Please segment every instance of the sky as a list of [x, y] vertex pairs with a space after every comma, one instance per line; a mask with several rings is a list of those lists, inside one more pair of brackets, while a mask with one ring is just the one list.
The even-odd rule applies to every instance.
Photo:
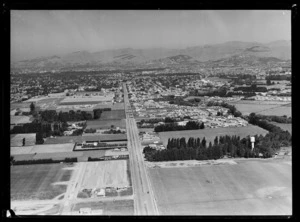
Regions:
[[138, 11], [130, 10], [41, 10], [11, 10], [11, 60], [16, 61], [45, 56], [57, 55], [79, 51], [86, 51], [93, 52], [111, 49], [130, 48], [140, 49], [157, 47], [172, 48], [183, 48], [208, 44], [223, 43], [229, 41], [259, 42], [264, 43], [280, 40], [291, 40], [291, 12], [287, 10], [169, 10], [142, 10]]

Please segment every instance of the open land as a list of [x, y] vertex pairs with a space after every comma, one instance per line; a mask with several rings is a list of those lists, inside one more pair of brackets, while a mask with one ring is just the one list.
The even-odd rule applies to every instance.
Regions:
[[10, 103], [10, 110], [13, 110], [19, 108], [26, 108], [30, 107], [30, 102], [24, 101], [23, 102], [17, 103]]
[[112, 110], [110, 111], [104, 111], [101, 113], [100, 120], [112, 120], [119, 119], [123, 119], [127, 118], [125, 116], [125, 111], [123, 110]]
[[257, 114], [266, 115], [272, 115], [281, 116], [286, 115], [287, 117], [291, 117], [291, 107], [289, 106], [278, 106], [280, 107], [276, 107], [260, 111], [261, 112], [257, 112]]
[[10, 116], [10, 123], [13, 124], [18, 124], [29, 123], [33, 122], [31, 120], [31, 117], [29, 116]]
[[284, 115], [291, 116], [291, 109], [290, 102], [286, 102], [266, 101], [239, 101], [235, 102], [229, 102], [230, 104], [235, 105], [236, 108], [244, 115], [248, 115], [253, 112], [258, 114], [267, 115], [276, 115], [280, 116]]
[[11, 200], [43, 200], [52, 199], [61, 194], [65, 192], [67, 187], [66, 185], [53, 185], [54, 182], [64, 181], [68, 181], [72, 173], [72, 169], [65, 170], [66, 166], [65, 164], [40, 164], [38, 165], [14, 166], [11, 167]]
[[271, 124], [275, 125], [281, 128], [281, 129], [286, 131], [286, 130], [290, 133], [292, 133], [292, 124], [280, 123], [275, 122], [271, 122]]
[[56, 109], [59, 104], [62, 99], [63, 101], [63, 98], [46, 98], [44, 99], [39, 100], [36, 102], [36, 106], [43, 110], [48, 109]]
[[110, 129], [112, 124], [113, 125], [116, 127], [124, 128], [126, 127], [126, 123], [125, 119], [121, 119], [119, 120], [101, 120], [87, 121], [87, 125], [86, 129], [92, 128], [95, 129]]
[[10, 137], [10, 143], [12, 147], [19, 146], [23, 146], [23, 138], [25, 138], [25, 146], [31, 146], [35, 144], [36, 138], [36, 134], [34, 133], [29, 133], [27, 134], [11, 134]]
[[[128, 173], [128, 160], [118, 160], [116, 161], [107, 161], [69, 164], [44, 164], [20, 166], [12, 166], [11, 187], [11, 199], [12, 208], [18, 215], [51, 215], [58, 214], [63, 215], [78, 214], [78, 209], [86, 207], [91, 208], [93, 211], [100, 208], [103, 210], [102, 214], [109, 215], [133, 215], [133, 199], [130, 175]], [[93, 197], [77, 198], [82, 189], [96, 189], [99, 187], [109, 187], [116, 188], [128, 187], [128, 189], [116, 191], [117, 195], [110, 196], [107, 192], [105, 197]]]
[[166, 147], [168, 140], [168, 139], [185, 137], [187, 141], [190, 137], [198, 138], [199, 137], [201, 141], [204, 136], [208, 144], [211, 140], [212, 143], [216, 136], [227, 135], [231, 136], [232, 135], [240, 136], [241, 138], [245, 137], [249, 135], [264, 135], [268, 133], [269, 132], [259, 127], [252, 125], [248, 125], [243, 127], [221, 128], [207, 128], [199, 130], [195, 130], [175, 131], [161, 132], [160, 131], [159, 136], [161, 140]]
[[124, 104], [123, 102], [119, 103], [106, 102], [104, 103], [99, 103], [93, 107], [95, 108], [93, 109], [98, 109], [111, 108], [111, 110], [124, 110]]
[[84, 173], [83, 180], [80, 186], [82, 190], [83, 189], [103, 188], [108, 187], [125, 187], [129, 186], [129, 183], [126, 170], [127, 170], [127, 165], [126, 160], [120, 160], [118, 161], [111, 161], [91, 162], [85, 163], [86, 168]]
[[207, 165], [201, 165], [197, 167], [153, 168], [149, 169], [151, 181], [157, 202], [160, 215], [292, 215], [291, 182], [291, 168], [290, 161], [258, 160], [248, 160], [236, 160], [237, 164]]

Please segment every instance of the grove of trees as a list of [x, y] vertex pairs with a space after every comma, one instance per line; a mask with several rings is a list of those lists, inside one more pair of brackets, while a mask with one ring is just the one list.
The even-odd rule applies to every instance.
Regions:
[[145, 154], [145, 158], [149, 161], [163, 161], [186, 160], [205, 160], [218, 159], [222, 158], [226, 155], [232, 157], [256, 158], [260, 157], [267, 158], [272, 157], [277, 150], [282, 146], [286, 146], [291, 145], [291, 137], [286, 136], [286, 137], [273, 133], [269, 133], [264, 136], [255, 135], [255, 146], [253, 151], [251, 147], [250, 136], [241, 139], [239, 136], [225, 136], [215, 137], [214, 142], [210, 142], [207, 144], [205, 137], [202, 139], [190, 137], [186, 143], [185, 137], [169, 139], [166, 149], [162, 150], [157, 150], [148, 146], [144, 148], [143, 153]]
[[191, 130], [202, 129], [206, 128], [205, 127], [203, 121], [202, 123], [194, 121], [188, 121], [186, 125], [185, 126], [179, 125], [175, 122], [176, 123], [168, 123], [159, 125], [154, 128], [155, 133], [156, 132], [171, 131]]
[[249, 87], [238, 87], [234, 88], [234, 91], [238, 91], [249, 92], [266, 92], [268, 91], [266, 87], [257, 87], [257, 85], [255, 84], [253, 84]]
[[226, 102], [222, 101], [223, 102], [213, 101], [209, 101], [207, 104], [207, 106], [219, 106], [229, 109], [228, 112], [228, 114], [231, 114], [236, 117], [241, 117], [242, 115], [242, 113], [236, 109], [237, 108], [233, 105], [227, 104]]

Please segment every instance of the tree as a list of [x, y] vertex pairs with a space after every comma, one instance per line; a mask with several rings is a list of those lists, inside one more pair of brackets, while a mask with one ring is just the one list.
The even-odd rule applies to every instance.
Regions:
[[206, 148], [206, 141], [205, 137], [203, 138], [201, 143], [204, 148]]
[[35, 106], [33, 102], [30, 104], [30, 113], [33, 113], [35, 110]]
[[214, 145], [218, 145], [219, 141], [218, 143], [218, 136], [216, 136], [214, 140]]
[[37, 134], [36, 132], [36, 144], [43, 144], [44, 142], [43, 136], [42, 133], [38, 132]]

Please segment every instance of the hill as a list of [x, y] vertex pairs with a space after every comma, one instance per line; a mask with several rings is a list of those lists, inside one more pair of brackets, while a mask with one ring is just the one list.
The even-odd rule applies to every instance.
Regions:
[[[42, 57], [34, 59], [12, 62], [11, 67], [13, 69], [34, 69], [38, 68], [49, 69], [56, 69], [80, 67], [100, 66], [105, 64], [116, 65], [130, 65], [165, 64], [169, 65], [178, 64], [201, 64], [201, 62], [210, 62], [212, 61], [225, 63], [229, 63], [234, 65], [240, 62], [244, 63], [246, 58], [246, 64], [257, 64], [259, 61], [265, 63], [272, 60], [274, 62], [282, 60], [287, 60], [291, 59], [291, 41], [276, 41], [265, 44], [254, 42], [246, 42], [232, 41], [227, 43], [190, 47], [183, 49], [168, 49], [164, 48], [136, 49], [128, 48], [113, 50], [108, 50], [96, 52], [80, 51], [61, 55], [57, 55], [49, 57]], [[268, 58], [261, 60], [257, 58]]]

